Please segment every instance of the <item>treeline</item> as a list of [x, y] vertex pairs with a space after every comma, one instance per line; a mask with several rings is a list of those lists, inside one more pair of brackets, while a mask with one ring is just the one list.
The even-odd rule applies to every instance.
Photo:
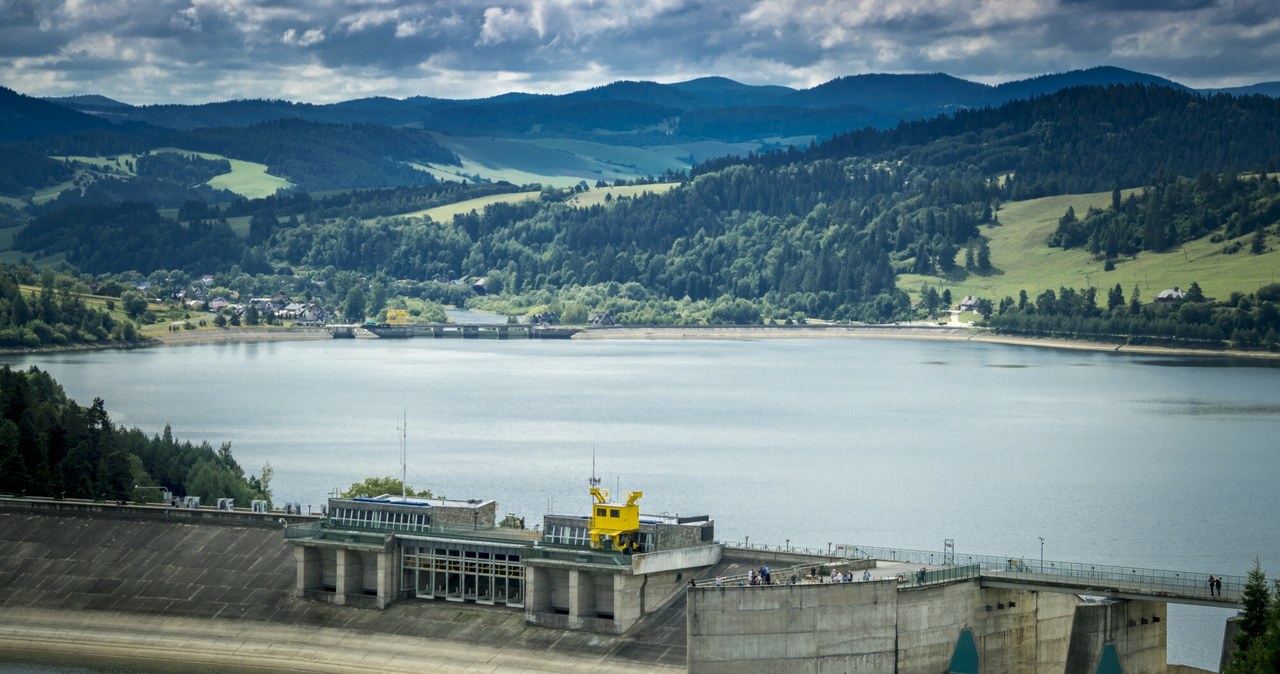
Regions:
[[1194, 281], [1180, 300], [1143, 302], [1139, 287], [1133, 288], [1128, 297], [1118, 283], [1100, 299], [1096, 288], [1047, 290], [1032, 299], [1024, 290], [1017, 299], [1006, 297], [999, 302], [986, 324], [1001, 333], [1129, 343], [1157, 343], [1209, 348], [1226, 348], [1280, 350], [1280, 284], [1269, 284], [1250, 294], [1233, 292], [1229, 298], [1213, 302], [1206, 297]]
[[[1109, 259], [1136, 254], [1141, 251], [1161, 252], [1212, 233], [1221, 241], [1252, 234], [1261, 239], [1267, 227], [1280, 221], [1280, 181], [1274, 176], [1241, 177], [1234, 173], [1216, 174], [1205, 172], [1192, 179], [1165, 174], [1158, 175], [1144, 191], [1122, 200], [1119, 189], [1113, 190], [1110, 209], [1092, 209], [1081, 218], [1071, 208], [1063, 215], [1048, 245], [1066, 248], [1086, 248], [1095, 256]], [[1238, 252], [1238, 247], [1225, 252]]]
[[97, 205], [80, 205], [63, 208], [38, 216], [14, 237], [15, 249], [43, 256], [63, 253], [68, 262], [89, 273], [123, 272], [133, 270], [146, 273], [161, 268], [227, 269], [243, 259], [244, 246], [224, 220], [193, 220], [182, 223], [162, 217], [153, 203], [123, 202]]
[[123, 500], [157, 496], [158, 491], [139, 488], [163, 487], [177, 496], [196, 495], [206, 502], [225, 497], [234, 498], [238, 506], [247, 507], [253, 499], [270, 499], [271, 466], [264, 466], [261, 477], [247, 476], [232, 456], [228, 442], [215, 451], [207, 442], [196, 445], [175, 440], [167, 425], [162, 436], [147, 436], [137, 428], [127, 429], [112, 424], [102, 399], [96, 397], [90, 407], [81, 407], [67, 397], [59, 384], [47, 373], [36, 369], [14, 371], [6, 365], [0, 368], [0, 492], [23, 496]]
[[[1161, 172], [1183, 176], [1249, 170], [1274, 170], [1280, 139], [1280, 99], [1262, 96], [1203, 95], [1160, 86], [1118, 85], [1103, 87], [1078, 87], [993, 108], [963, 110], [952, 116], [903, 123], [888, 132], [869, 128], [841, 135], [802, 153], [805, 160], [854, 156], [868, 156], [932, 167], [972, 167], [985, 176], [1006, 176], [999, 189], [1002, 199], [1019, 200], [1052, 195], [1106, 191], [1116, 186], [1138, 186]], [[775, 161], [766, 154], [756, 161]]]
[[1254, 567], [1249, 573], [1241, 594], [1241, 609], [1237, 623], [1239, 628], [1234, 637], [1236, 648], [1231, 660], [1223, 670], [1224, 674], [1273, 674], [1280, 671], [1280, 582], [1269, 583], [1259, 561], [1255, 559]]
[[[186, 150], [222, 155], [268, 165], [268, 173], [285, 178], [307, 191], [374, 188], [436, 183], [431, 174], [411, 167], [405, 162], [426, 162], [459, 165], [458, 156], [440, 145], [428, 131], [367, 124], [343, 125], [284, 119], [238, 128], [206, 128], [178, 131], [137, 124], [123, 124], [108, 129], [39, 138], [16, 146], [18, 166], [43, 171], [49, 156], [110, 156], [145, 153], [157, 147], [174, 147]], [[208, 200], [209, 195], [194, 193], [189, 198]], [[51, 184], [49, 179], [43, 179], [31, 188]]]
[[546, 288], [636, 283], [660, 298], [702, 300], [726, 297], [768, 303], [812, 316], [851, 319], [886, 320], [906, 310], [906, 296], [895, 289], [896, 268], [952, 270], [959, 247], [978, 239], [978, 225], [991, 220], [989, 184], [981, 177], [875, 166], [851, 159], [846, 162], [822, 161], [776, 168], [736, 166], [701, 176], [678, 189], [581, 209], [546, 201], [493, 205], [442, 224], [405, 220], [383, 221], [367, 227], [354, 222], [299, 225], [274, 232], [267, 257], [314, 270], [328, 266], [397, 279], [421, 280], [486, 277], [490, 292], [527, 293]]
[[13, 195], [23, 194], [28, 191], [70, 180], [74, 174], [74, 170], [62, 162], [53, 160], [43, 154], [22, 146], [8, 146], [0, 145], [0, 194]]
[[[139, 340], [134, 325], [128, 321], [118, 321], [106, 310], [90, 307], [77, 295], [71, 292], [69, 279], [63, 278], [61, 284], [52, 271], [46, 271], [38, 277], [29, 269], [13, 269], [0, 264], [0, 347], [17, 347], [32, 348], [86, 344], [131, 343]], [[19, 284], [38, 284], [41, 289], [36, 293], [24, 293]]]
[[194, 185], [205, 182], [217, 176], [231, 171], [231, 165], [228, 159], [206, 159], [197, 155], [188, 155], [176, 152], [161, 152], [138, 156], [135, 165], [138, 177], [167, 179], [184, 185]]

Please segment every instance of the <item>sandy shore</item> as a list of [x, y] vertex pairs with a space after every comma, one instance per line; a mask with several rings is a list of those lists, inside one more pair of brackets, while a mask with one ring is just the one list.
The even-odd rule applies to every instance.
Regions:
[[326, 329], [321, 327], [269, 327], [253, 328], [239, 327], [237, 328], [215, 328], [162, 333], [154, 336], [162, 345], [193, 344], [223, 342], [289, 341], [333, 338]]
[[1119, 344], [1087, 341], [1002, 335], [976, 328], [924, 325], [847, 326], [815, 326], [653, 327], [616, 327], [586, 330], [574, 336], [574, 340], [593, 339], [711, 340], [806, 339], [851, 339], [864, 338], [962, 341], [1058, 349], [1100, 351], [1133, 354], [1233, 357], [1277, 360], [1280, 354], [1256, 351], [1216, 350]]
[[446, 674], [481, 671], [502, 674], [545, 672], [624, 674], [657, 671], [684, 671], [647, 664], [641, 665], [498, 644], [487, 646], [389, 634], [374, 634], [363, 631], [229, 620], [203, 620], [88, 611], [62, 611], [28, 608], [7, 608], [0, 616], [0, 660], [41, 660], [47, 658], [83, 657], [87, 662], [106, 658], [114, 664], [147, 662], [180, 664], [204, 671], [253, 671], [333, 673], [337, 674], [427, 672]]
[[[1112, 343], [999, 335], [983, 329], [929, 324], [905, 324], [901, 325], [721, 326], [656, 326], [589, 328], [573, 336], [575, 340], [739, 340], [782, 339], [855, 339], [862, 338], [963, 341], [1058, 349], [1100, 351], [1131, 354], [1202, 356], [1280, 360], [1280, 353], [1255, 351], [1217, 350], [1138, 345], [1119, 345]], [[270, 328], [210, 329], [167, 333], [156, 337], [161, 345], [176, 345], [210, 343], [331, 339], [330, 334], [322, 327]], [[371, 335], [359, 334], [358, 339], [377, 339]]]

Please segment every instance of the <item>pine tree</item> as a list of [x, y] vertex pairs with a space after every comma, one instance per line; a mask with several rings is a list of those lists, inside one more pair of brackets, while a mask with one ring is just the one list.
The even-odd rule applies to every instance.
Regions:
[[1261, 570], [1259, 562], [1255, 559], [1255, 567], [1249, 574], [1242, 595], [1243, 615], [1240, 623], [1241, 631], [1236, 638], [1238, 649], [1232, 661], [1225, 670], [1225, 674], [1273, 674], [1280, 671], [1280, 581], [1272, 591], [1268, 591], [1265, 575]]
[[1240, 653], [1248, 651], [1253, 642], [1264, 634], [1268, 625], [1271, 598], [1265, 575], [1261, 568], [1259, 560], [1255, 559], [1255, 566], [1249, 573], [1242, 591], [1242, 616], [1239, 624], [1240, 632], [1235, 639]]

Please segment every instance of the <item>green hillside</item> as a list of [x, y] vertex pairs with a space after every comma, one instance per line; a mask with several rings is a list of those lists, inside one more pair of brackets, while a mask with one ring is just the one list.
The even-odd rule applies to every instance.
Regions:
[[530, 140], [480, 137], [458, 137], [435, 134], [435, 140], [461, 158], [461, 166], [422, 166], [441, 180], [455, 180], [476, 176], [493, 181], [504, 181], [519, 185], [535, 183], [558, 187], [570, 187], [585, 181], [592, 186], [601, 180], [609, 182], [661, 175], [668, 171], [685, 171], [689, 165], [669, 152], [642, 148], [566, 139], [534, 139]]
[[[1214, 243], [1208, 236], [1163, 253], [1144, 252], [1132, 258], [1120, 258], [1113, 271], [1104, 271], [1104, 263], [1085, 250], [1053, 248], [1045, 245], [1069, 206], [1077, 213], [1086, 213], [1090, 207], [1107, 208], [1111, 199], [1110, 191], [1090, 194], [1067, 195], [1004, 203], [998, 212], [999, 225], [981, 227], [981, 233], [989, 238], [993, 273], [985, 276], [971, 273], [961, 280], [948, 280], [942, 277], [905, 274], [899, 277], [899, 285], [917, 298], [922, 284], [951, 289], [954, 299], [970, 295], [998, 300], [1005, 296], [1017, 297], [1021, 289], [1033, 297], [1043, 290], [1096, 287], [1106, 291], [1119, 283], [1127, 296], [1137, 285], [1145, 302], [1165, 288], [1187, 288], [1194, 280], [1208, 297], [1224, 298], [1234, 291], [1251, 292], [1264, 285], [1280, 281], [1280, 259], [1273, 236], [1269, 242], [1271, 250], [1259, 256], [1248, 253], [1249, 236]], [[1223, 251], [1236, 241], [1242, 242], [1241, 251], [1229, 255]], [[958, 266], [963, 267], [964, 249], [958, 254]], [[1126, 190], [1124, 197], [1141, 190]]]

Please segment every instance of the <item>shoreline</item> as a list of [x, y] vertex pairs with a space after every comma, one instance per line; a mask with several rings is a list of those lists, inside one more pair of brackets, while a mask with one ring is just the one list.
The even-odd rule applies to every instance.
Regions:
[[[867, 339], [935, 340], [1142, 355], [1205, 357], [1275, 361], [1280, 360], [1280, 353], [1259, 351], [1217, 350], [1148, 345], [1119, 344], [1093, 341], [995, 334], [981, 329], [953, 326], [915, 325], [763, 326], [624, 326], [586, 329], [573, 336], [573, 340], [744, 340], [783, 339]], [[250, 329], [243, 328], [188, 331], [157, 336], [156, 344], [140, 348], [231, 342], [239, 343], [333, 339], [324, 328], [314, 327]], [[370, 336], [356, 339], [376, 339]]]

